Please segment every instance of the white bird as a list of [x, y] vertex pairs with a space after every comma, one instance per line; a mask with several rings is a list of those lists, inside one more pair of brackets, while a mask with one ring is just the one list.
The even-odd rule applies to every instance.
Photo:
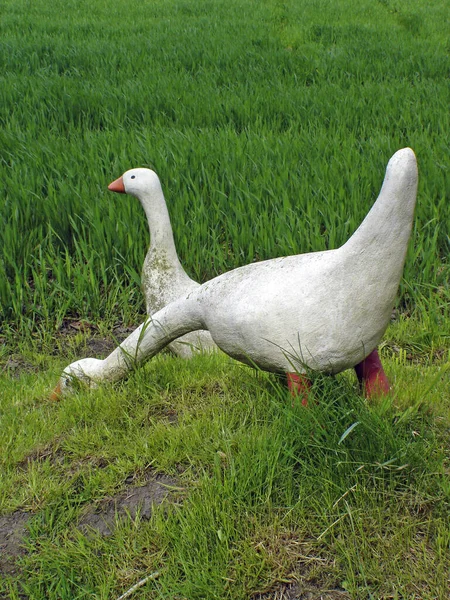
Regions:
[[216, 277], [164, 307], [145, 322], [104, 360], [84, 359], [71, 364], [64, 371], [57, 388], [63, 393], [72, 389], [76, 379], [94, 386], [103, 380], [114, 381], [125, 376], [130, 369], [150, 358], [179, 336], [198, 329], [208, 329], [219, 348], [235, 359], [268, 371], [304, 374], [309, 370], [333, 374], [354, 367], [370, 394], [377, 385], [383, 393], [388, 386], [376, 349], [388, 325], [402, 273], [412, 226], [417, 190], [417, 166], [414, 151], [406, 148], [397, 152], [389, 162], [379, 197], [360, 226], [347, 242], [338, 249], [273, 259], [241, 267]]
[[[195, 290], [200, 284], [191, 279], [184, 270], [179, 260], [176, 249], [168, 210], [159, 178], [155, 172], [146, 168], [137, 168], [126, 171], [119, 179], [112, 182], [108, 187], [110, 191], [129, 194], [136, 197], [140, 202], [146, 215], [150, 232], [150, 245], [144, 261], [141, 278], [147, 314], [152, 315], [174, 300]], [[209, 332], [205, 331], [191, 332], [169, 345], [170, 350], [182, 358], [190, 358], [195, 351], [209, 351], [217, 348], [213, 341]]]

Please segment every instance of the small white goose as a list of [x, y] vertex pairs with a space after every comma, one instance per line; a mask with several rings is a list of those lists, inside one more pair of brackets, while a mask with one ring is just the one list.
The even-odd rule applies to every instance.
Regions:
[[[111, 183], [108, 187], [110, 191], [129, 194], [137, 198], [140, 202], [147, 218], [150, 234], [150, 245], [145, 258], [142, 270], [142, 287], [146, 303], [147, 314], [151, 316], [176, 299], [193, 291], [201, 286], [187, 275], [179, 260], [176, 249], [168, 210], [159, 178], [155, 172], [146, 168], [136, 168], [127, 171], [119, 178]], [[184, 358], [190, 358], [195, 351], [209, 351], [217, 348], [208, 331], [197, 331], [186, 335], [168, 345], [171, 351]]]
[[[81, 380], [93, 386], [104, 380], [114, 381], [124, 377], [132, 367], [150, 358], [179, 336], [198, 329], [207, 329], [218, 346], [233, 358], [269, 371], [305, 373], [308, 369], [333, 374], [354, 366], [369, 396], [376, 388], [386, 393], [388, 386], [376, 349], [388, 325], [402, 272], [412, 226], [417, 190], [417, 167], [414, 152], [407, 147], [397, 152], [389, 162], [379, 197], [360, 226], [349, 240], [339, 249], [274, 259], [248, 265], [226, 273], [196, 288], [159, 311], [143, 324], [104, 360], [88, 358], [73, 363], [64, 370], [56, 391], [64, 393], [72, 388], [73, 380]], [[290, 382], [291, 388], [300, 387], [305, 383], [294, 374]]]

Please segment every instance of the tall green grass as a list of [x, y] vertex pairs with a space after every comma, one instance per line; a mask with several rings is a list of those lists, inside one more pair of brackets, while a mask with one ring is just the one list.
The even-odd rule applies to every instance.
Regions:
[[401, 292], [400, 307], [430, 316], [437, 336], [441, 335], [449, 304], [448, 103], [448, 40], [445, 2], [377, 2], [268, 0], [256, 3], [249, 0], [56, 2], [7, 0], [2, 4], [0, 71], [0, 316], [5, 331], [11, 328], [23, 333], [54, 329], [67, 317], [132, 321], [143, 307], [137, 284], [148, 239], [143, 213], [135, 199], [108, 194], [106, 184], [133, 166], [152, 166], [160, 175], [171, 215], [180, 257], [190, 275], [202, 281], [247, 262], [292, 253], [337, 247], [353, 232], [376, 198], [388, 159], [400, 147], [411, 146], [417, 154], [420, 174], [417, 214]]

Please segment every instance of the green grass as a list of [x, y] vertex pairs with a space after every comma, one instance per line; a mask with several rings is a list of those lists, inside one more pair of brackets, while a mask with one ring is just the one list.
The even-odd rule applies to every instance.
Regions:
[[409, 145], [417, 152], [420, 174], [417, 215], [400, 296], [400, 306], [417, 307], [416, 297], [424, 294], [438, 331], [442, 331], [442, 312], [449, 315], [448, 166], [448, 44], [445, 3], [416, 1], [407, 5], [391, 2], [298, 2], [198, 1], [106, 2], [48, 3], [3, 2], [1, 70], [0, 219], [0, 317], [21, 333], [57, 328], [65, 317], [133, 321], [143, 305], [135, 291], [149, 235], [140, 207], [134, 199], [111, 197], [106, 185], [131, 166], [150, 165], [160, 174], [171, 213], [179, 254], [190, 275], [201, 280], [257, 259], [334, 247], [344, 242], [359, 224], [378, 193], [388, 159], [399, 148]]
[[[162, 355], [131, 376], [127, 383], [73, 396], [60, 403], [48, 403], [48, 393], [61, 368], [61, 360], [46, 358], [33, 373], [14, 379], [3, 374], [1, 382], [8, 395], [2, 397], [2, 477], [0, 483], [0, 512], [7, 514], [19, 509], [30, 512], [28, 554], [20, 560], [21, 576], [3, 578], [3, 592], [17, 599], [21, 593], [30, 598], [114, 598], [151, 572], [160, 571], [160, 577], [139, 591], [139, 598], [250, 598], [265, 590], [275, 591], [282, 581], [296, 581], [346, 590], [349, 598], [444, 598], [449, 564], [449, 489], [445, 458], [449, 422], [448, 373], [431, 366], [414, 367], [387, 360], [387, 369], [397, 391], [393, 396], [368, 404], [358, 395], [355, 381], [346, 376], [315, 379], [308, 409], [291, 401], [286, 390], [271, 376], [257, 373], [221, 357], [198, 357], [189, 362]], [[87, 507], [123, 489], [131, 474], [137, 486], [147, 471], [170, 474], [180, 481], [174, 502], [154, 510], [151, 520], [126, 519], [109, 538], [81, 533], [76, 526]]]
[[[57, 2], [4, 0], [0, 30], [0, 515], [27, 514], [27, 553], [19, 559], [18, 572], [0, 577], [0, 597], [37, 599], [115, 598], [151, 572], [160, 573], [131, 597], [246, 600], [281, 596], [282, 586], [294, 581], [317, 597], [336, 587], [339, 598], [433, 599], [446, 597], [450, 556], [448, 459], [450, 334], [448, 132], [448, 10], [445, 2], [401, 1], [185, 0]], [[55, 404], [47, 399], [63, 367], [90, 352], [80, 321], [99, 336], [111, 336], [117, 325], [138, 324], [143, 310], [139, 275], [148, 240], [144, 215], [136, 200], [107, 193], [107, 185], [129, 167], [150, 165], [160, 175], [170, 211], [180, 257], [188, 272], [200, 281], [254, 260], [339, 246], [355, 230], [377, 196], [389, 156], [403, 146], [412, 146], [418, 157], [420, 179], [416, 217], [395, 316], [380, 350], [395, 392], [383, 400], [364, 402], [350, 373], [331, 378], [316, 377], [308, 410], [294, 404], [273, 376], [255, 372], [220, 357], [197, 357], [188, 363], [162, 354], [121, 384], [80, 393]], [[107, 538], [80, 532], [78, 522], [90, 507], [161, 472], [180, 482], [169, 503], [155, 509], [150, 520], [128, 518]], [[68, 322], [82, 329], [68, 337]]]

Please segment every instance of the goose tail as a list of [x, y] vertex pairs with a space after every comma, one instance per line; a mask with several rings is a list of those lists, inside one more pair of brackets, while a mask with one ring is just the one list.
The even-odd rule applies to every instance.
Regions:
[[411, 148], [405, 148], [396, 152], [389, 161], [381, 190], [376, 201], [364, 220], [354, 234], [343, 247], [350, 251], [370, 252], [371, 249], [382, 258], [392, 256], [397, 264], [403, 264], [412, 227], [417, 191], [418, 176], [416, 156]]

